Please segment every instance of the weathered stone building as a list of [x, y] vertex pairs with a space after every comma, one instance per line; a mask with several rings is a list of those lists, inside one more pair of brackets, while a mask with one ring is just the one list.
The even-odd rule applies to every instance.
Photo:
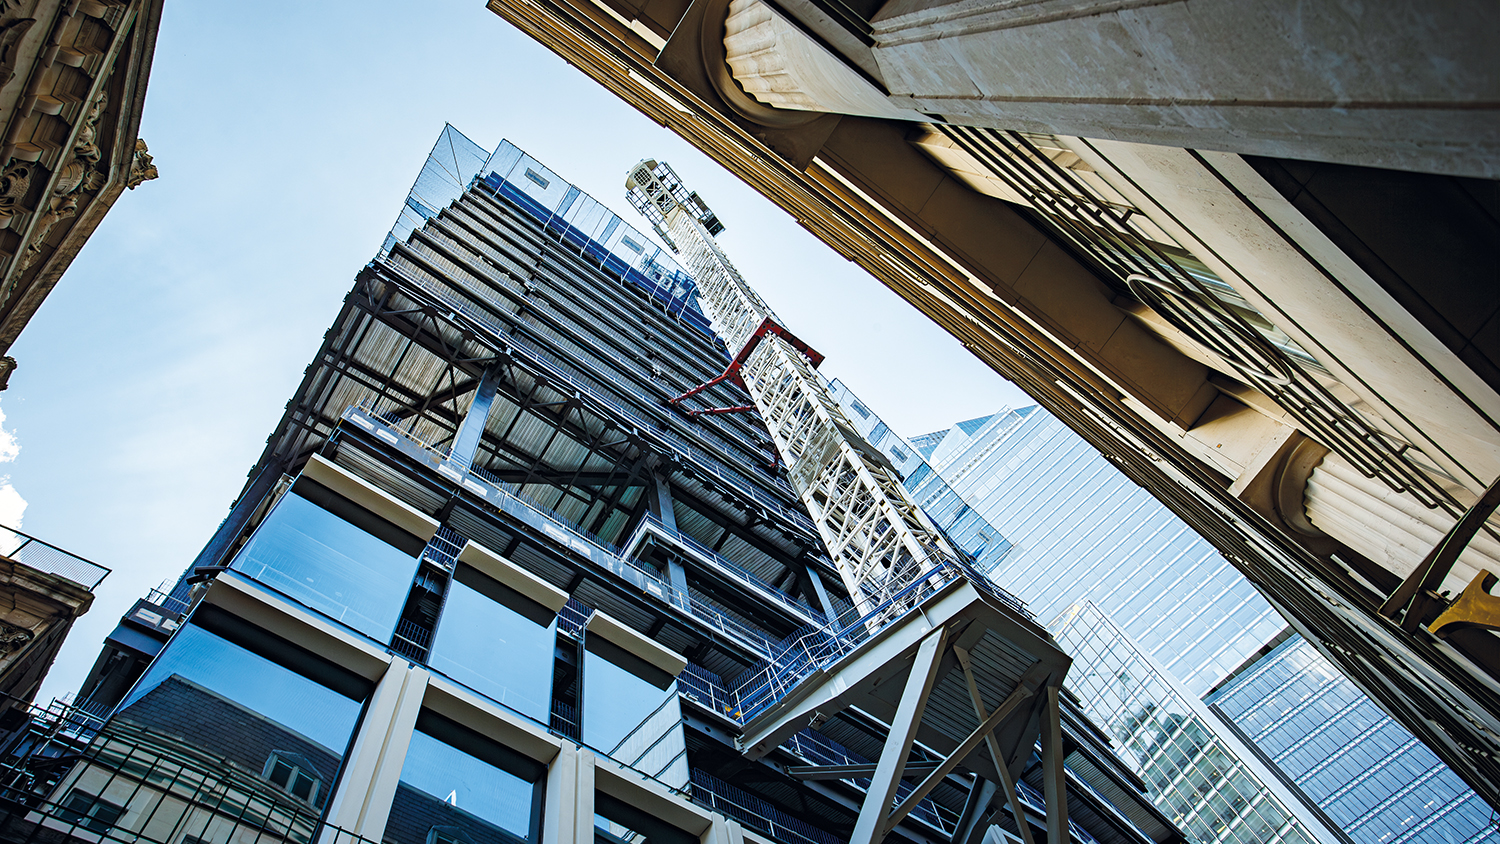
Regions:
[[0, 227], [0, 356], [0, 389], [4, 389], [17, 363], [6, 352], [122, 192], [158, 175], [145, 144], [137, 136], [162, 6], [161, 0], [9, 0], [0, 4]]

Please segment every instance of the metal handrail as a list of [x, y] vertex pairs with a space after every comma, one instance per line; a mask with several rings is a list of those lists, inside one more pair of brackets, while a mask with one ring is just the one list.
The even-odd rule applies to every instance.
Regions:
[[662, 534], [670, 539], [681, 543], [694, 553], [702, 555], [729, 573], [741, 579], [779, 601], [803, 614], [811, 613], [821, 618], [822, 613], [807, 603], [787, 594], [742, 566], [732, 561], [680, 530], [669, 527], [657, 516], [647, 511], [631, 537], [622, 545], [626, 549], [633, 549], [641, 536], [653, 527]]
[[780, 700], [804, 678], [841, 658], [887, 627], [898, 622], [915, 610], [924, 599], [957, 580], [967, 581], [980, 591], [1014, 609], [1030, 620], [1036, 621], [1022, 602], [979, 574], [963, 560], [946, 558], [922, 560], [903, 579], [883, 586], [884, 597], [853, 620], [836, 620], [809, 632], [794, 635], [777, 646], [775, 653], [763, 666], [740, 675], [736, 687], [728, 692], [734, 707], [728, 714], [742, 724]]
[[[410, 272], [398, 265], [387, 262], [383, 266], [399, 282], [411, 285], [436, 298], [509, 344], [512, 353], [519, 352], [532, 371], [567, 383], [587, 396], [641, 427], [641, 434], [667, 440], [667, 447], [694, 458], [698, 466], [742, 494], [816, 535], [816, 527], [810, 518], [760, 490], [753, 481], [650, 416], [609, 396], [604, 385], [589, 382], [588, 376], [572, 372], [574, 366], [524, 336], [510, 333], [490, 314], [471, 303], [466, 296], [445, 285]], [[625, 383], [615, 382], [609, 388], [622, 390], [655, 406], [662, 397], [648, 395]], [[789, 493], [789, 488], [778, 478], [771, 485]]]
[[90, 591], [94, 590], [112, 570], [13, 528], [0, 525], [0, 555], [41, 572], [59, 576], [78, 584]]

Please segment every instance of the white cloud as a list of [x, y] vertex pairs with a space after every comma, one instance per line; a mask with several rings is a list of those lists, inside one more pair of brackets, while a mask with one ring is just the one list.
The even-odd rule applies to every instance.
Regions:
[[[21, 527], [23, 515], [28, 503], [13, 486], [8, 475], [2, 475], [0, 479], [0, 525], [16, 528]], [[20, 453], [20, 444], [14, 432], [3, 428], [5, 417], [0, 409], [0, 463], [14, 461]]]
[[16, 459], [20, 451], [20, 444], [13, 431], [6, 430], [2, 427], [5, 420], [5, 413], [0, 409], [0, 462], [10, 462]]

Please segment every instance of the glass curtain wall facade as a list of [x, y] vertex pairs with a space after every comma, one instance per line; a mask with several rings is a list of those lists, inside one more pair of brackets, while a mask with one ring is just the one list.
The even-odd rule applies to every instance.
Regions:
[[[1324, 811], [1317, 820], [1357, 841], [1387, 844], [1396, 839], [1475, 842], [1497, 836], [1489, 807], [1407, 731], [1393, 721], [1309, 645], [1294, 635], [1268, 654], [1256, 656], [1276, 635], [1282, 621], [1228, 562], [1148, 494], [1130, 482], [1102, 456], [1039, 407], [1009, 409], [904, 441], [892, 432], [843, 385], [834, 382], [839, 398], [870, 439], [901, 470], [908, 488], [961, 546], [977, 556], [1003, 586], [1028, 600], [1044, 619], [1060, 619], [1073, 602], [1090, 602], [1116, 626], [1115, 634], [1166, 671], [1160, 675], [1174, 697], [1212, 702], [1212, 715], [1197, 722], [1210, 733], [1243, 735], [1231, 745], [1264, 756], [1264, 768]], [[1115, 727], [1112, 717], [1129, 717], [1124, 708], [1089, 709], [1100, 722]], [[1087, 663], [1093, 648], [1072, 651], [1085, 674], [1099, 669]], [[990, 536], [1004, 536], [1004, 555], [986, 555]]]
[[1295, 795], [1279, 787], [1272, 773], [1254, 763], [1249, 751], [1223, 736], [1203, 703], [1181, 694], [1177, 685], [1093, 604], [1084, 602], [1068, 610], [1054, 627], [1054, 634], [1075, 657], [1083, 670], [1072, 673], [1069, 683], [1091, 715], [1111, 728], [1115, 739], [1132, 758], [1157, 801], [1192, 840], [1228, 844], [1306, 844], [1339, 840], [1320, 820], [1299, 817], [1304, 811]]
[[[687, 418], [664, 401], [723, 372], [727, 356], [695, 301], [693, 279], [646, 236], [510, 143], [488, 154], [449, 127], [434, 149], [390, 239], [359, 276], [232, 511], [176, 587], [143, 603], [174, 624], [155, 637], [113, 637], [88, 686], [87, 711], [114, 712], [107, 722], [36, 729], [29, 752], [0, 759], [0, 837], [23, 842], [44, 828], [81, 841], [132, 844], [516, 844], [660, 841], [664, 844], [835, 844], [849, 839], [889, 729], [864, 711], [838, 712], [752, 759], [737, 743], [747, 724], [735, 693], [767, 678], [791, 645], [850, 616], [853, 607], [753, 413]], [[1183, 839], [1071, 699], [1064, 720], [1073, 839], [1102, 844], [1176, 844]], [[1042, 760], [1023, 748], [1017, 811], [989, 812], [972, 772], [955, 768], [892, 827], [887, 840], [904, 844], [978, 843], [994, 823], [1047, 828]], [[708, 394], [716, 406], [749, 404], [741, 388], [725, 382]], [[789, 769], [855, 765], [840, 778], [792, 776]], [[984, 823], [965, 811], [980, 801]]]
[[1500, 841], [1495, 812], [1421, 742], [1374, 704], [1306, 641], [1294, 635], [1206, 698], [1208, 705], [1285, 774], [1358, 844], [1407, 844], [1414, 841], [1453, 844]]
[[[1083, 599], [1095, 602], [1195, 697], [1200, 697], [1254, 655], [1286, 626], [1283, 620], [1238, 572], [1209, 544], [1062, 423], [1038, 407], [1027, 407], [973, 420], [905, 442], [890, 434], [873, 443], [893, 461], [917, 502], [940, 522], [956, 498], [976, 519], [954, 538], [983, 563], [993, 560], [989, 573], [1002, 587], [1022, 598], [1044, 622]], [[858, 413], [863, 406], [847, 388], [835, 382], [836, 393], [867, 437], [886, 428], [877, 416]], [[978, 543], [988, 534], [1005, 539], [1005, 552], [997, 555]]]

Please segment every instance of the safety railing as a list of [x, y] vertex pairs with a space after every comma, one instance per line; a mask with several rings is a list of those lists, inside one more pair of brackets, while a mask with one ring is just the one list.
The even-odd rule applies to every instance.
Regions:
[[191, 610], [191, 605], [188, 601], [175, 597], [171, 593], [171, 587], [166, 582], [159, 586], [149, 590], [145, 600], [150, 603], [179, 615], [184, 615]]
[[[320, 808], [293, 796], [265, 778], [239, 768], [227, 760], [189, 745], [183, 739], [117, 720], [95, 731], [87, 745], [58, 739], [58, 730], [47, 730], [49, 717], [66, 724], [93, 720], [70, 706], [33, 713], [32, 741], [5, 761], [6, 775], [0, 789], [0, 837], [8, 841], [51, 840], [60, 834], [82, 841], [116, 841], [125, 844], [171, 844], [195, 835], [207, 841], [208, 831], [243, 844], [355, 844], [366, 840], [320, 822]], [[50, 832], [37, 836], [43, 826]]]
[[773, 585], [699, 541], [681, 531], [667, 526], [659, 517], [647, 511], [631, 537], [622, 544], [628, 555], [648, 533], [654, 532], [702, 557], [723, 571], [745, 582], [767, 596], [788, 606], [802, 615], [823, 616], [822, 612], [814, 609], [806, 602], [788, 595]]
[[489, 503], [527, 523], [540, 523], [546, 532], [570, 545], [577, 543], [596, 552], [612, 567], [631, 575], [645, 593], [678, 608], [709, 627], [731, 636], [765, 658], [771, 654], [771, 639], [761, 631], [736, 619], [689, 591], [680, 589], [654, 569], [624, 557], [619, 547], [592, 534], [540, 504], [530, 500], [511, 484], [502, 481], [481, 469], [473, 468], [464, 473], [447, 460], [446, 455], [406, 430], [388, 426], [365, 407], [355, 405], [345, 410], [344, 417], [393, 444], [405, 439], [414, 446], [431, 454], [439, 465], [451, 471], [465, 486], [480, 492]]
[[[734, 704], [721, 678], [699, 665], [690, 662], [678, 677], [679, 694], [711, 710], [730, 718], [734, 717]], [[812, 729], [805, 729], [795, 734], [782, 744], [782, 748], [814, 765], [846, 765], [867, 764], [871, 761], [853, 753], [846, 748]], [[957, 823], [957, 815], [928, 798], [921, 801], [911, 814], [950, 835]], [[848, 781], [862, 790], [868, 790], [870, 778], [852, 778]], [[910, 783], [903, 783], [899, 797], [904, 797], [914, 786]]]
[[[816, 765], [835, 765], [839, 766], [869, 764], [873, 761], [856, 754], [815, 730], [805, 728], [788, 739], [781, 747]], [[912, 811], [912, 816], [926, 822], [950, 836], [957, 827], [958, 814], [926, 797]], [[904, 780], [898, 784], [896, 799], [898, 803], [914, 790], [915, 782]], [[868, 791], [871, 780], [867, 777], [851, 777], [849, 781], [861, 790]]]
[[451, 572], [457, 563], [457, 559], [468, 540], [457, 532], [446, 526], [439, 526], [423, 551], [423, 559], [430, 562], [447, 571]]
[[585, 605], [573, 598], [569, 598], [558, 614], [558, 628], [560, 633], [571, 638], [580, 638], [584, 629], [594, 613], [594, 609]]
[[731, 691], [737, 719], [743, 723], [781, 699], [804, 678], [852, 651], [882, 629], [902, 619], [928, 597], [957, 580], [967, 581], [978, 590], [1008, 606], [1030, 620], [1034, 619], [1023, 603], [978, 573], [964, 561], [952, 558], [940, 558], [912, 565], [904, 576], [890, 580], [881, 586], [879, 595], [868, 595], [862, 603], [866, 611], [851, 610], [847, 615], [859, 617], [836, 620], [811, 631], [794, 634], [774, 647], [774, 656], [737, 678]]
[[690, 776], [692, 799], [699, 805], [735, 819], [745, 826], [782, 844], [841, 844], [840, 838], [787, 814], [768, 802], [699, 769], [691, 769]]
[[[512, 333], [485, 309], [477, 306], [464, 295], [444, 285], [392, 263], [385, 263], [385, 269], [400, 283], [416, 287], [509, 343], [515, 356], [524, 359], [528, 368], [550, 379], [565, 383], [635, 424], [648, 436], [653, 435], [666, 441], [667, 446], [691, 458], [697, 468], [714, 477], [728, 487], [816, 535], [816, 528], [809, 517], [760, 489], [758, 484], [650, 415], [610, 395], [610, 390], [618, 390], [639, 398], [648, 406], [659, 406], [663, 397], [650, 395], [628, 383], [628, 379], [612, 382], [608, 388], [578, 371], [577, 367], [521, 335]], [[790, 488], [777, 478], [766, 482], [791, 495]]]
[[[1016, 785], [1019, 800], [1039, 815], [1046, 815], [1046, 801], [1043, 793], [1023, 781], [1017, 780]], [[1074, 840], [1086, 844], [1099, 844], [1098, 839], [1078, 824], [1073, 819], [1069, 817], [1069, 827]]]
[[96, 588], [109, 573], [110, 569], [12, 528], [0, 526], [0, 555], [44, 573], [59, 576], [78, 584], [91, 591]]

